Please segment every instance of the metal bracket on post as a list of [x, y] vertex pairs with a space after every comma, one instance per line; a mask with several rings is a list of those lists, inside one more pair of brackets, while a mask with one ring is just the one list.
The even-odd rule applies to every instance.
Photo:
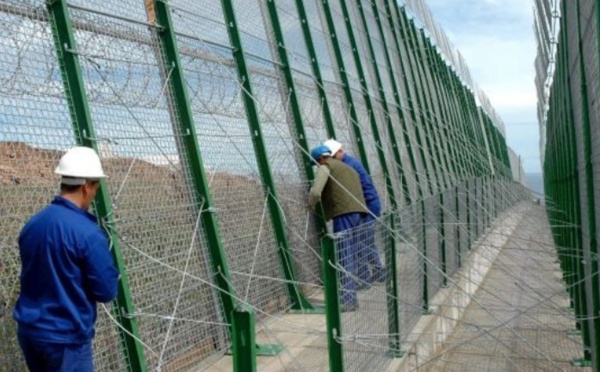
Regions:
[[576, 358], [571, 360], [571, 364], [576, 367], [584, 368], [585, 367], [591, 367], [592, 365], [592, 360], [584, 358]]

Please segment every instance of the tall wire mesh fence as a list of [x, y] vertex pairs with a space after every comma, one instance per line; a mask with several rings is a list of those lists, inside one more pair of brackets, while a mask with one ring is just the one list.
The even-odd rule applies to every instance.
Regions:
[[[232, 305], [248, 305], [256, 314], [259, 344], [285, 344], [291, 335], [300, 334], [313, 340], [314, 351], [287, 347], [276, 360], [283, 370], [327, 370], [337, 344], [346, 370], [384, 370], [399, 356], [413, 329], [438, 293], [452, 282], [477, 240], [483, 236], [496, 217], [527, 196], [511, 168], [501, 122], [482, 95], [472, 95], [468, 71], [460, 59], [445, 59], [451, 47], [420, 2], [399, 5], [391, 0], [355, 1], [279, 1], [274, 5], [259, 1], [215, 2], [136, 0], [95, 2], [86, 0], [0, 0], [0, 202], [0, 371], [24, 371], [11, 312], [18, 296], [20, 263], [17, 239], [21, 226], [59, 190], [53, 170], [62, 153], [75, 144], [90, 143], [97, 149], [109, 178], [107, 188], [111, 213], [100, 220], [121, 260], [127, 280], [125, 299], [100, 307], [93, 352], [97, 371], [148, 369], [165, 371], [218, 370], [233, 346]], [[321, 258], [327, 237], [322, 216], [308, 209], [307, 194], [312, 182], [307, 166], [310, 148], [333, 136], [368, 168], [383, 205], [383, 215], [352, 230], [357, 250], [332, 265]], [[354, 282], [357, 309], [341, 308], [339, 333], [331, 341], [322, 314], [309, 321], [292, 312], [318, 311], [321, 304], [330, 317], [332, 298], [323, 298], [324, 271], [333, 268], [343, 283]], [[89, 107], [90, 124], [75, 114], [75, 100]], [[75, 57], [79, 72], [66, 71], [65, 59]], [[165, 33], [178, 48], [175, 56], [168, 50]], [[75, 40], [72, 46], [57, 42], [65, 33]], [[81, 85], [84, 97], [75, 97], [73, 84]], [[339, 255], [347, 244], [336, 241]], [[183, 88], [176, 86], [176, 76], [182, 76]], [[357, 264], [356, 270], [346, 267], [347, 260]], [[290, 64], [281, 62], [282, 50]], [[182, 117], [187, 108], [192, 119]], [[493, 152], [485, 144], [494, 142]]]
[[570, 303], [578, 319], [577, 327], [581, 332], [581, 339], [585, 346], [584, 354], [573, 361], [576, 365], [591, 366], [595, 369], [599, 368], [600, 343], [599, 324], [596, 315], [600, 306], [596, 239], [598, 235], [598, 183], [597, 150], [599, 130], [597, 108], [600, 48], [598, 42], [598, 24], [600, 17], [598, 5], [592, 1], [540, 1], [535, 1], [536, 19], [536, 34], [538, 41], [538, 56], [536, 61], [540, 130], [543, 135], [543, 154], [545, 199], [553, 240], [559, 248], [560, 267], [567, 285]]

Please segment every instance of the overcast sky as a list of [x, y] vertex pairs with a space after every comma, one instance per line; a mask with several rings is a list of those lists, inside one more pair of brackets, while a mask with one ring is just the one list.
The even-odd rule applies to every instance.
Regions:
[[428, 5], [452, 42], [460, 51], [465, 59], [476, 82], [486, 93], [495, 109], [499, 113], [506, 125], [508, 145], [522, 157], [526, 172], [540, 172], [539, 147], [539, 136], [536, 109], [536, 92], [534, 83], [535, 71], [533, 64], [536, 53], [536, 46], [533, 28], [533, 13], [531, 0], [427, 0]]

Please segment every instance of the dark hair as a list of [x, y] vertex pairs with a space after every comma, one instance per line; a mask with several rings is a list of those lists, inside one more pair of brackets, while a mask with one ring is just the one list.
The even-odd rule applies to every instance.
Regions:
[[84, 185], [72, 185], [62, 184], [61, 182], [60, 189], [61, 193], [71, 193], [75, 192]]
[[[72, 185], [60, 183], [60, 189], [61, 193], [71, 193], [75, 192], [79, 189], [85, 185], [86, 184], [80, 185]], [[93, 185], [94, 185], [100, 182], [99, 180], [87, 180], [85, 184], [89, 183]]]

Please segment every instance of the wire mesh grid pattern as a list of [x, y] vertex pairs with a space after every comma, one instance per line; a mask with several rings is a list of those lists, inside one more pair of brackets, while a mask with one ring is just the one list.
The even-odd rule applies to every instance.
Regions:
[[443, 283], [443, 274], [441, 271], [442, 267], [440, 238], [441, 240], [439, 225], [440, 217], [439, 196], [430, 196], [425, 199], [422, 204], [424, 218], [423, 223], [423, 244], [426, 250], [426, 263], [428, 267], [427, 274], [428, 293], [430, 298], [434, 296], [436, 292], [440, 289]]
[[[109, 186], [113, 192], [115, 228], [121, 240], [133, 297], [136, 304], [136, 313], [128, 315], [137, 317], [141, 331], [141, 338], [150, 348], [147, 358], [151, 369], [183, 370], [197, 364], [199, 357], [205, 357], [226, 348], [222, 317], [211, 286], [211, 274], [208, 270], [205, 242], [198, 225], [203, 204], [190, 194], [185, 185], [190, 183], [191, 174], [181, 167], [186, 162], [178, 152], [181, 134], [172, 130], [168, 107], [173, 104], [171, 97], [160, 95], [169, 73], [159, 68], [162, 57], [160, 48], [147, 27], [81, 10], [73, 9], [71, 17], [82, 25], [78, 30], [78, 51], [83, 58], [82, 65], [91, 111], [96, 123], [97, 141], [108, 143], [101, 147], [106, 168], [111, 175]], [[146, 10], [143, 3], [129, 1], [104, 5], [116, 12], [123, 7], [130, 8], [129, 14], [141, 21], [146, 20]], [[104, 39], [92, 30], [109, 28], [116, 36]], [[99, 57], [96, 52], [107, 45], [111, 45]], [[129, 35], [128, 41], [117, 35]]]
[[403, 341], [409, 336], [411, 331], [423, 313], [424, 308], [423, 293], [424, 280], [423, 271], [424, 258], [420, 251], [419, 239], [421, 239], [423, 226], [422, 222], [423, 214], [418, 204], [414, 204], [401, 210], [399, 216], [398, 227], [400, 232], [398, 242], [398, 278], [399, 288], [398, 293], [400, 305], [400, 334]]
[[[190, 43], [189, 49], [207, 48], [209, 53], [219, 58], [204, 69], [205, 59], [199, 58], [183, 62], [189, 76], [196, 77], [207, 97], [219, 97], [236, 108], [232, 110], [222, 104], [214, 111], [204, 102], [205, 96], [199, 94], [192, 98], [195, 114], [202, 118], [201, 123], [212, 130], [200, 130], [198, 141], [207, 154], [205, 161], [209, 169], [210, 186], [218, 212], [219, 222], [223, 242], [232, 273], [233, 286], [239, 298], [261, 310], [261, 316], [288, 308], [287, 294], [283, 282], [268, 279], [282, 276], [282, 268], [276, 253], [279, 248], [270, 221], [272, 217], [267, 205], [267, 195], [261, 181], [251, 139], [253, 135], [248, 126], [242, 100], [243, 93], [237, 81], [237, 75], [230, 56], [225, 53], [232, 53], [221, 46], [214, 46], [205, 42], [200, 44], [191, 38], [181, 38], [181, 44]], [[216, 43], [221, 41], [226, 33], [226, 28], [220, 7], [216, 7], [207, 14], [203, 5], [174, 0], [173, 5], [178, 17], [174, 21], [176, 29], [180, 18], [182, 32], [190, 32], [193, 38], [215, 37], [206, 41]], [[271, 121], [282, 118], [280, 112], [266, 112]], [[205, 74], [214, 75], [213, 84], [207, 85]], [[203, 23], [211, 33], [202, 32], [196, 27]], [[208, 24], [201, 22], [207, 16], [212, 22]], [[285, 147], [277, 146], [281, 153], [285, 153]], [[230, 215], [236, 215], [237, 219], [230, 219]], [[233, 177], [230, 173], [239, 174]]]
[[598, 234], [598, 193], [596, 149], [598, 135], [597, 100], [599, 83], [598, 62], [600, 51], [598, 40], [599, 9], [594, 1], [536, 1], [538, 51], [538, 93], [540, 104], [539, 116], [542, 133], [545, 137], [543, 142], [544, 158], [544, 188], [546, 192], [546, 203], [554, 241], [560, 247], [559, 254], [560, 265], [569, 288], [570, 301], [578, 320], [578, 324], [585, 347], [583, 356], [574, 361], [579, 365], [589, 365], [596, 370], [600, 365], [599, 353], [600, 347], [597, 315], [600, 304], [597, 295], [600, 284], [597, 277], [598, 266], [595, 238]]
[[[390, 361], [388, 355], [391, 339], [394, 335], [389, 335], [388, 299], [389, 293], [386, 289], [387, 278], [390, 268], [385, 266], [386, 256], [391, 253], [393, 240], [391, 239], [393, 228], [389, 223], [390, 215], [383, 215], [380, 219], [365, 223], [351, 230], [342, 232], [340, 237], [336, 238], [336, 251], [338, 258], [338, 267], [340, 282], [340, 298], [342, 310], [341, 320], [342, 334], [338, 339], [344, 349], [345, 371], [358, 371], [368, 369], [383, 370]], [[346, 292], [352, 291], [351, 287], [355, 287], [353, 296]], [[356, 301], [345, 300], [356, 295]], [[352, 280], [354, 284], [347, 284]]]
[[[329, 138], [324, 106], [329, 110], [336, 135], [348, 152], [359, 157], [361, 149], [384, 206], [385, 215], [356, 229], [357, 263], [370, 263], [356, 271], [358, 311], [341, 313], [343, 333], [334, 341], [342, 345], [346, 370], [383, 370], [401, 350], [398, 340], [405, 342], [431, 299], [458, 267], [471, 245], [489, 223], [484, 203], [516, 194], [511, 184], [495, 195], [488, 191], [500, 182], [462, 169], [452, 176], [443, 153], [452, 145], [441, 128], [447, 124], [457, 143], [467, 143], [476, 162], [484, 163], [481, 144], [468, 138], [443, 111], [436, 74], [449, 67], [426, 62], [431, 44], [400, 7], [387, 14], [385, 1], [328, 2], [302, 1], [308, 17], [300, 18], [297, 0], [279, 1], [276, 5], [290, 66], [283, 66], [277, 54], [279, 46], [265, 2], [253, 0], [236, 1], [229, 15], [223, 3], [170, 0], [166, 8], [174, 29], [158, 21], [159, 1], [137, 0], [94, 2], [86, 0], [59, 0], [73, 24], [57, 26], [47, 10], [51, 1], [0, 1], [0, 7], [2, 66], [0, 70], [0, 248], [3, 254], [0, 270], [0, 371], [23, 369], [10, 312], [17, 298], [19, 261], [16, 239], [19, 229], [29, 216], [47, 204], [57, 185], [52, 170], [64, 150], [84, 140], [95, 143], [109, 177], [107, 184], [112, 213], [101, 220], [122, 257], [133, 309], [125, 310], [122, 303], [100, 307], [94, 349], [97, 371], [136, 369], [134, 359], [143, 359], [149, 370], [177, 371], [213, 369], [232, 346], [230, 315], [223, 299], [223, 280], [232, 288], [233, 304], [249, 304], [258, 316], [260, 341], [284, 343], [283, 331], [270, 323], [274, 319], [289, 319], [285, 312], [294, 305], [289, 285], [308, 296], [322, 291], [321, 239], [315, 221], [323, 217], [307, 210], [306, 195], [311, 183], [303, 169], [308, 148], [302, 148], [296, 125], [300, 119], [309, 148]], [[287, 321], [287, 331], [313, 336], [316, 353], [287, 351], [278, 359], [289, 359], [296, 370], [327, 370], [326, 328]], [[76, 56], [95, 134], [87, 133], [72, 111], [73, 92], [64, 90], [64, 53]], [[199, 174], [180, 107], [189, 107], [211, 200], [198, 195]], [[216, 267], [211, 230], [217, 231], [230, 277]], [[56, 46], [53, 37], [71, 26], [76, 45]], [[171, 32], [179, 53], [176, 59], [166, 51], [163, 36]], [[176, 95], [175, 74], [182, 73], [186, 99]], [[399, 210], [393, 210], [385, 177], [389, 175]], [[137, 335], [119, 323], [121, 318], [132, 320], [139, 328]], [[292, 94], [297, 96], [302, 117], [292, 115]], [[281, 69], [290, 67], [295, 88], [288, 86]], [[243, 53], [248, 75], [240, 78], [239, 53]], [[142, 346], [140, 352], [123, 345], [132, 337]], [[411, 204], [402, 189], [401, 170], [406, 178]], [[233, 45], [232, 26], [239, 30], [240, 46]], [[296, 277], [288, 278], [284, 272], [288, 263], [294, 266]], [[331, 14], [337, 35], [334, 39], [325, 13]], [[306, 41], [301, 27], [307, 22], [312, 38]], [[280, 256], [288, 248], [293, 262], [285, 263]], [[213, 214], [217, 225], [211, 226], [203, 216]], [[388, 272], [395, 254], [396, 277]], [[399, 149], [402, 164], [397, 164], [393, 146]], [[455, 101], [458, 110], [476, 110]], [[501, 211], [516, 202], [516, 198], [498, 207]], [[313, 62], [320, 70], [322, 81], [316, 78]], [[352, 275], [340, 265], [338, 274]], [[310, 56], [309, 46], [315, 49], [316, 61]], [[263, 149], [268, 165], [258, 155]], [[341, 52], [341, 62], [334, 53], [337, 47]], [[348, 24], [343, 7], [348, 6]]]
[[[381, 42], [378, 38], [380, 33], [375, 24], [375, 20], [371, 10], [371, 4], [350, 2], [354, 19], [365, 19], [354, 27], [358, 46], [364, 56], [363, 63], [367, 72], [370, 93], [376, 116], [380, 141], [367, 141], [367, 143], [374, 143], [383, 150], [386, 155], [386, 160], [397, 204], [402, 204], [403, 191], [400, 185], [401, 180], [398, 171], [399, 165], [403, 167], [403, 163], [398, 164], [395, 158], [390, 144], [397, 140], [390, 137], [396, 133], [389, 133], [387, 122], [400, 123], [393, 96], [388, 68], [385, 64], [385, 58], [383, 54]], [[362, 24], [366, 22], [366, 28]]]
[[[490, 272], [475, 297], [476, 301], [467, 308], [464, 320], [459, 323], [456, 330], [444, 344], [443, 350], [436, 358], [418, 361], [419, 368], [428, 371], [503, 371], [514, 368], [525, 371], [544, 370], [583, 370], [570, 364], [572, 358], [579, 356], [581, 342], [575, 332], [568, 332], [576, 326], [569, 310], [569, 299], [560, 280], [561, 273], [551, 239], [549, 224], [545, 222], [545, 211], [538, 206], [529, 206], [522, 220], [530, 223], [519, 223], [516, 232], [510, 237], [500, 255], [494, 262]], [[547, 280], [549, 271], [556, 280]], [[502, 327], [503, 323], [510, 323], [510, 328]]]
[[0, 350], [0, 370], [5, 371], [19, 370], [22, 360], [17, 342], [16, 327], [11, 315], [19, 292], [19, 278], [20, 262], [17, 240], [19, 232], [27, 217], [45, 206], [57, 188], [52, 176], [53, 168], [61, 155], [61, 151], [74, 144], [67, 103], [64, 97], [56, 60], [54, 56], [52, 34], [42, 2], [31, 1], [26, 3], [14, 2], [0, 5], [0, 23], [2, 27], [0, 45], [2, 51], [0, 74], [0, 109], [2, 113], [0, 123], [2, 141], [0, 145], [0, 215], [2, 219], [0, 230], [0, 251], [2, 255], [0, 262], [0, 335], [2, 339]]

